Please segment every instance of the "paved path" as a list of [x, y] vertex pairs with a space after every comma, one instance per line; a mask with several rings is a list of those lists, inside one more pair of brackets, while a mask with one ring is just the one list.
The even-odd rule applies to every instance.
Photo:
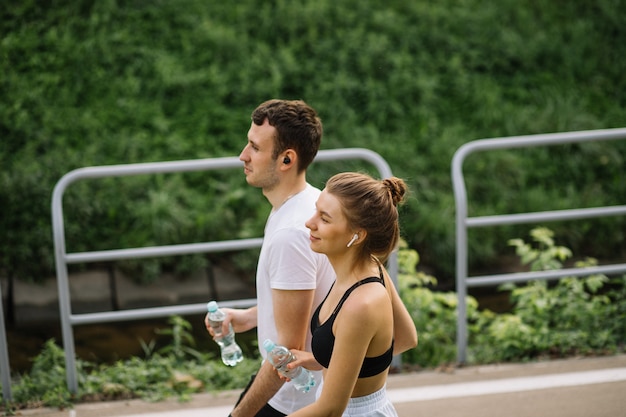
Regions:
[[[555, 417], [607, 417], [626, 416], [626, 354], [608, 357], [560, 360], [525, 364], [509, 364], [462, 368], [444, 372], [420, 372], [390, 376], [388, 386], [389, 393], [400, 417], [436, 416], [441, 417], [461, 416], [466, 417], [500, 417], [504, 415], [508, 417], [544, 416]], [[174, 401], [147, 403], [137, 400], [122, 402], [87, 404], [80, 404], [73, 410], [27, 410], [22, 416], [69, 417], [226, 417], [240, 392], [229, 391], [216, 394], [204, 394], [196, 396], [188, 403], [181, 404]]]

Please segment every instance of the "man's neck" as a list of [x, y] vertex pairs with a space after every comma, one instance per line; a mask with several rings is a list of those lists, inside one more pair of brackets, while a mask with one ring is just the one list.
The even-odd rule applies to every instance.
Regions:
[[284, 203], [297, 194], [305, 189], [307, 185], [306, 178], [303, 174], [294, 180], [287, 183], [283, 182], [280, 186], [268, 191], [264, 189], [263, 193], [270, 203], [275, 211], [276, 210], [281, 207]]

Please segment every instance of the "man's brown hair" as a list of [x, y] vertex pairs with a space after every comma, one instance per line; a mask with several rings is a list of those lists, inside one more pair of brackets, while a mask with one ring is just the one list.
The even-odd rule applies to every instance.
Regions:
[[261, 104], [252, 112], [252, 121], [257, 125], [262, 125], [266, 119], [277, 131], [273, 155], [275, 160], [280, 153], [287, 149], [293, 149], [298, 156], [298, 173], [306, 170], [315, 157], [320, 146], [323, 133], [322, 123], [316, 111], [302, 100], [288, 100], [272, 99]]

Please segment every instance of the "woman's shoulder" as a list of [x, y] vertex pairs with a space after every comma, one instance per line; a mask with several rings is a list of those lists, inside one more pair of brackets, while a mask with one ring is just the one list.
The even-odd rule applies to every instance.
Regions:
[[390, 301], [385, 287], [379, 282], [374, 281], [360, 285], [354, 289], [350, 295], [345, 301], [341, 311], [347, 316], [363, 320], [375, 316], [380, 313], [380, 310], [386, 308]]

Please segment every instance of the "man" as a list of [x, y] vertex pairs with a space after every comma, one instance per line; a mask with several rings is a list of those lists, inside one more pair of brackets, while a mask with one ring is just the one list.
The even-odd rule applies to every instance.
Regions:
[[[310, 320], [313, 308], [320, 304], [334, 280], [335, 275], [326, 257], [310, 250], [309, 233], [305, 223], [315, 211], [315, 203], [321, 191], [306, 182], [306, 170], [319, 150], [323, 130], [321, 122], [315, 110], [302, 101], [270, 100], [258, 106], [252, 113], [252, 122], [248, 134], [248, 142], [238, 158], [243, 162], [247, 183], [260, 189], [273, 207], [267, 220], [256, 274], [257, 306], [247, 309], [224, 309], [228, 316], [224, 323], [225, 328], [232, 323], [235, 332], [243, 332], [256, 327], [260, 347], [267, 338], [290, 349], [310, 350]], [[297, 391], [291, 383], [284, 383], [268, 361], [264, 361], [232, 412], [231, 417], [269, 417], [286, 415], [315, 401], [315, 388], [306, 394]], [[321, 373], [315, 371], [316, 386], [320, 384]], [[261, 353], [264, 358], [266, 354], [261, 348]]]

